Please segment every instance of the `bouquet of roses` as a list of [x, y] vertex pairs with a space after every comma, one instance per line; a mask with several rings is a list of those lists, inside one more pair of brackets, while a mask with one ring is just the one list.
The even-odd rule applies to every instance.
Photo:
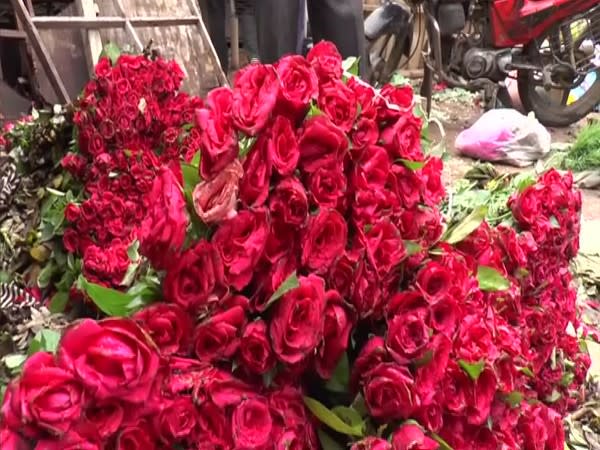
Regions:
[[425, 154], [411, 87], [388, 85], [377, 91], [360, 81], [332, 45], [322, 41], [306, 57], [288, 55], [274, 65], [252, 64], [238, 73], [233, 88], [215, 88], [204, 101], [176, 92], [183, 76], [174, 63], [129, 56], [99, 62], [96, 79], [87, 86], [77, 112], [78, 149], [63, 160], [63, 166], [84, 183], [80, 197], [65, 208], [64, 246], [75, 269], [80, 266], [82, 275], [70, 289], [71, 301], [80, 296], [106, 315], [132, 317], [85, 318], [72, 324], [52, 351], [35, 351], [5, 394], [0, 431], [1, 449], [319, 449], [387, 450], [480, 449], [563, 450], [562, 413], [575, 404], [590, 360], [579, 348], [577, 313], [567, 267], [577, 248], [581, 200], [569, 176], [550, 172], [510, 200], [517, 228], [488, 226], [480, 209], [446, 231], [438, 207], [444, 195], [441, 159]]

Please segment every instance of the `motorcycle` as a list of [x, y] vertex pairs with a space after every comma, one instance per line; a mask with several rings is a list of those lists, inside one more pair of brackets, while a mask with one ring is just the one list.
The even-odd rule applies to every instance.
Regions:
[[[494, 106], [498, 103], [510, 104], [510, 97], [504, 83], [509, 78], [516, 79], [521, 103], [528, 113], [532, 111], [543, 125], [557, 127], [567, 126], [582, 119], [600, 103], [600, 0], [417, 0], [397, 1], [386, 0], [364, 21], [370, 68], [369, 81], [379, 85], [389, 82], [403, 58], [410, 58], [414, 52], [422, 50], [425, 64], [421, 95], [427, 99], [427, 112], [431, 111], [431, 100], [434, 80], [452, 87], [458, 87], [473, 91], [483, 90], [486, 104]], [[595, 74], [595, 80], [582, 96], [574, 102], [568, 94]], [[421, 42], [413, 42], [415, 33]]]

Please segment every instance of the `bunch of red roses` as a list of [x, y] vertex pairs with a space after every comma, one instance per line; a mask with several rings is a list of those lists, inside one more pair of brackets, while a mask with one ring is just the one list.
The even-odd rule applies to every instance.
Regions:
[[[589, 362], [573, 332], [579, 326], [567, 267], [577, 248], [581, 200], [568, 177], [551, 171], [510, 200], [518, 228], [488, 226], [485, 222], [458, 225], [445, 234], [438, 205], [444, 195], [440, 159], [425, 155], [421, 147], [421, 121], [415, 115], [412, 89], [389, 85], [377, 92], [345, 71], [336, 48], [321, 42], [305, 57], [287, 55], [274, 66], [253, 64], [238, 73], [233, 89], [219, 88], [209, 93], [204, 104], [189, 98], [180, 103], [194, 110], [193, 120], [175, 107], [177, 82], [164, 82], [170, 73], [180, 82], [177, 70], [162, 72], [163, 63], [123, 56], [113, 68], [104, 61], [87, 92], [79, 120], [81, 155], [69, 157], [64, 166], [86, 175], [87, 201], [66, 211], [80, 244], [68, 250], [84, 254], [84, 276], [107, 285], [117, 285], [124, 273], [115, 249], [139, 239], [141, 253], [161, 275], [163, 298], [127, 319], [84, 320], [72, 325], [63, 336], [56, 354], [36, 353], [28, 360], [19, 379], [9, 386], [3, 405], [0, 441], [3, 449], [157, 449], [161, 448], [261, 450], [314, 449], [390, 450], [479, 449], [563, 450], [562, 413], [575, 402]], [[124, 109], [118, 83], [131, 63], [137, 68], [125, 77], [136, 93], [127, 105], [136, 105], [135, 132], [104, 133], [106, 119], [120, 123]], [[99, 106], [115, 113], [98, 117]]]
[[121, 285], [130, 263], [127, 248], [137, 236], [139, 227], [146, 213], [143, 201], [161, 167], [172, 163], [179, 164], [179, 158], [198, 146], [198, 130], [185, 130], [185, 125], [193, 122], [195, 110], [203, 105], [201, 99], [177, 91], [183, 79], [183, 73], [177, 64], [159, 59], [151, 60], [142, 56], [121, 55], [113, 67], [108, 58], [102, 58], [95, 69], [96, 78], [87, 84], [80, 99], [74, 122], [78, 130], [77, 151], [66, 155], [61, 162], [64, 168], [84, 184], [85, 200], [80, 204], [70, 204], [64, 214], [70, 225], [65, 230], [63, 240], [66, 251], [81, 256], [84, 275], [90, 280], [117, 287]]

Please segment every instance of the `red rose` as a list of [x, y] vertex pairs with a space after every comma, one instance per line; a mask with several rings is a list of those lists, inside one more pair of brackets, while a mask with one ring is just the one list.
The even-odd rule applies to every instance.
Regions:
[[343, 73], [342, 64], [342, 58], [335, 45], [327, 41], [321, 41], [312, 47], [307, 56], [307, 60], [315, 70], [321, 83], [323, 83], [333, 79], [340, 79]]
[[379, 123], [385, 123], [391, 121], [395, 121], [403, 115], [412, 113], [415, 100], [414, 93], [412, 87], [408, 84], [398, 86], [390, 84], [386, 84], [381, 90], [379, 95], [376, 99], [377, 113]]
[[301, 277], [299, 281], [299, 287], [290, 291], [279, 300], [276, 306], [276, 310], [270, 324], [270, 335], [274, 351], [278, 358], [284, 363], [295, 364], [301, 361], [309, 354], [314, 351], [322, 335], [324, 318], [323, 316], [326, 304], [324, 286], [324, 280], [314, 275], [306, 277]]
[[311, 423], [307, 423], [295, 429], [286, 429], [279, 435], [275, 442], [275, 450], [286, 450], [291, 449], [306, 450], [319, 448], [318, 439]]
[[240, 306], [233, 306], [233, 307], [210, 317], [196, 328], [194, 335], [194, 348], [196, 356], [199, 360], [208, 362], [231, 358], [237, 350], [240, 340], [239, 334], [243, 328], [246, 321], [246, 314], [244, 309]]
[[234, 441], [238, 448], [260, 448], [265, 445], [270, 439], [273, 426], [272, 419], [267, 402], [263, 399], [259, 397], [243, 400], [232, 413], [232, 428]]
[[395, 420], [406, 419], [411, 416], [415, 409], [419, 404], [419, 399], [416, 394], [414, 388], [414, 381], [409, 371], [405, 366], [389, 363], [381, 363], [366, 375], [363, 387], [363, 394], [369, 413], [376, 419], [388, 422]]
[[292, 174], [296, 168], [300, 156], [299, 152], [298, 143], [293, 126], [289, 119], [282, 116], [277, 116], [274, 120], [269, 135], [269, 139], [267, 144], [268, 154], [274, 170], [283, 176], [288, 176]]
[[159, 354], [152, 341], [133, 321], [124, 319], [107, 319], [97, 322], [89, 319], [85, 319], [68, 328], [61, 340], [58, 355], [59, 365], [71, 371], [97, 400], [116, 398], [133, 403], [144, 403], [148, 397], [159, 368]]
[[259, 138], [247, 156], [244, 162], [244, 175], [240, 183], [240, 197], [244, 204], [251, 207], [262, 206], [269, 195], [270, 180], [272, 168], [267, 148], [267, 139]]
[[227, 166], [214, 178], [210, 181], [206, 182], [202, 182], [195, 187], [193, 193], [193, 197], [194, 209], [200, 220], [207, 224], [217, 223], [224, 220], [233, 218], [237, 213], [236, 208], [239, 185], [239, 181], [244, 174], [244, 170], [238, 159], [235, 159]]
[[324, 315], [323, 340], [317, 352], [315, 363], [317, 372], [322, 379], [330, 379], [340, 359], [348, 347], [349, 339], [353, 326], [352, 312], [341, 296], [337, 291], [331, 290], [325, 294], [326, 305]]
[[78, 232], [73, 228], [68, 228], [64, 231], [63, 238], [63, 244], [68, 253], [76, 253], [80, 251], [79, 246], [80, 248], [80, 241]]
[[162, 410], [156, 419], [155, 423], [158, 436], [166, 446], [173, 445], [173, 443], [189, 439], [197, 426], [197, 410], [190, 396], [176, 398], [175, 400], [168, 402], [166, 407]]
[[107, 248], [102, 248], [95, 245], [89, 245], [85, 250], [83, 257], [83, 274], [88, 280], [102, 284], [111, 284], [114, 286], [120, 286], [124, 278], [130, 263], [129, 257], [127, 254], [127, 245], [113, 245]]
[[178, 305], [187, 311], [193, 312], [210, 307], [212, 303], [218, 300], [217, 290], [223, 283], [224, 272], [223, 263], [218, 252], [211, 243], [202, 240], [184, 252], [168, 270], [163, 285], [163, 290], [165, 299]]
[[234, 218], [221, 224], [219, 228], [214, 235], [212, 241], [218, 251], [225, 268], [225, 278], [230, 285], [239, 291], [248, 285], [253, 275], [256, 265], [263, 253], [267, 240], [269, 228], [267, 213], [265, 209], [258, 209], [253, 211], [247, 210], [242, 211]]
[[377, 272], [364, 257], [359, 260], [358, 264], [351, 287], [351, 292], [350, 299], [352, 304], [357, 312], [359, 318], [364, 319], [371, 316], [379, 318], [383, 313], [384, 302], [383, 293], [384, 286], [378, 276]]
[[[384, 186], [388, 180], [390, 172], [390, 160], [385, 150], [381, 147], [373, 145], [368, 147], [364, 150], [358, 163], [355, 167], [353, 179], [353, 183], [357, 188], [368, 189], [375, 187], [379, 188]], [[411, 186], [413, 190], [415, 186]]]
[[347, 251], [339, 257], [330, 269], [327, 279], [328, 286], [336, 290], [345, 298], [349, 297], [352, 282], [354, 278], [354, 273], [356, 269], [360, 255], [358, 252], [349, 252]]
[[430, 307], [430, 324], [433, 329], [449, 337], [452, 337], [456, 328], [459, 316], [460, 310], [456, 300], [449, 298], [445, 298]]
[[443, 164], [441, 158], [429, 157], [421, 171], [421, 177], [423, 181], [423, 188], [422, 195], [423, 203], [429, 206], [436, 206], [442, 201], [446, 194], [444, 186], [442, 182], [442, 176]]
[[176, 304], [159, 303], [150, 306], [142, 310], [134, 315], [133, 319], [137, 321], [150, 336], [156, 344], [163, 355], [184, 354], [188, 353], [192, 323], [190, 316]]
[[338, 165], [329, 167], [321, 167], [309, 175], [308, 182], [308, 189], [311, 194], [312, 200], [314, 204], [321, 208], [336, 208], [341, 198], [346, 194], [347, 182], [346, 177]]
[[[285, 259], [290, 260], [288, 265], [293, 266], [294, 270], [298, 264], [294, 261], [292, 265], [291, 259], [297, 252], [297, 230], [295, 226], [286, 224], [280, 221], [272, 220], [271, 226], [264, 253], [264, 259], [272, 264], [276, 264], [282, 259], [287, 256]], [[274, 284], [271, 281], [269, 285]], [[277, 289], [278, 285], [274, 287]]]
[[267, 324], [261, 319], [256, 321], [249, 323], [245, 328], [241, 338], [239, 350], [239, 360], [243, 367], [256, 374], [263, 374], [272, 369], [275, 363], [275, 359], [267, 333]]
[[455, 348], [459, 357], [469, 362], [475, 363], [483, 360], [493, 362], [498, 356], [498, 350], [495, 345], [492, 333], [484, 318], [477, 314], [473, 314], [463, 318], [459, 326], [458, 333], [455, 343]]
[[255, 136], [263, 130], [270, 118], [279, 93], [279, 81], [277, 73], [272, 65], [250, 64], [236, 74], [234, 86], [232, 105], [232, 116], [235, 127], [250, 136]]
[[427, 437], [421, 428], [416, 425], [408, 424], [402, 426], [393, 433], [392, 438], [392, 450], [436, 450], [439, 448], [439, 444], [431, 438]]
[[392, 160], [400, 159], [404, 159], [412, 161], [422, 161], [424, 157], [421, 148], [421, 120], [410, 113], [402, 115], [395, 123], [382, 131], [381, 136], [381, 140]]
[[123, 428], [119, 433], [116, 443], [115, 450], [153, 450], [157, 449], [156, 443], [154, 437], [153, 429], [149, 423], [144, 420], [140, 420]]
[[343, 253], [346, 245], [348, 230], [347, 225], [343, 217], [337, 210], [330, 209], [319, 211], [316, 216], [312, 216], [303, 239], [301, 260], [303, 265], [313, 270], [322, 272], [327, 270], [333, 263], [338, 255]]
[[224, 87], [211, 90], [207, 97], [207, 108], [199, 109], [196, 113], [196, 123], [202, 132], [201, 134], [200, 147], [202, 155], [200, 171], [203, 178], [208, 180], [217, 174], [237, 157], [239, 149], [237, 139], [231, 118], [231, 108], [233, 96], [229, 88]]
[[361, 117], [358, 120], [354, 129], [351, 133], [352, 149], [352, 153], [355, 158], [360, 157], [361, 151], [367, 147], [377, 143], [379, 136], [379, 130], [376, 122], [369, 118]]
[[386, 440], [381, 438], [373, 437], [369, 437], [353, 444], [350, 450], [392, 450], [390, 443]]
[[319, 108], [330, 118], [333, 123], [346, 133], [350, 132], [356, 119], [357, 113], [357, 99], [353, 92], [345, 83], [340, 80], [335, 80], [321, 86], [318, 102]]
[[160, 171], [154, 182], [152, 189], [145, 197], [146, 215], [139, 232], [139, 236], [141, 253], [148, 257], [155, 268], [160, 269], [166, 268], [174, 254], [178, 254], [183, 245], [189, 220], [186, 211], [186, 205], [182, 190], [173, 172], [165, 168]]
[[565, 439], [564, 430], [562, 419], [558, 413], [552, 409], [542, 404], [538, 403], [532, 406], [527, 406], [518, 423], [518, 429], [522, 439], [522, 446], [523, 450], [539, 450], [543, 449], [554, 450], [559, 450], [563, 448]]
[[386, 349], [384, 339], [379, 336], [371, 337], [362, 348], [352, 367], [351, 378], [351, 387], [353, 392], [356, 392], [364, 376], [374, 368], [389, 360], [389, 355]]
[[105, 440], [113, 436], [122, 425], [125, 418], [125, 411], [123, 406], [116, 400], [112, 401], [102, 402], [91, 405], [84, 413], [85, 421], [83, 426], [87, 429], [93, 429], [101, 439]]
[[311, 118], [306, 121], [299, 140], [300, 162], [300, 167], [307, 173], [313, 172], [320, 167], [341, 164], [348, 146], [348, 142], [344, 133], [337, 127], [324, 115], [318, 115]]
[[75, 177], [80, 179], [84, 177], [87, 164], [86, 159], [82, 155], [71, 153], [67, 153], [61, 161], [62, 168], [70, 173]]
[[34, 450], [102, 450], [103, 446], [93, 438], [91, 439], [86, 436], [83, 436], [76, 431], [72, 430], [59, 438], [51, 439], [43, 439], [37, 442]]
[[287, 384], [283, 384], [281, 388], [271, 391], [269, 398], [269, 404], [272, 411], [273, 418], [287, 428], [298, 428], [309, 424], [309, 413], [304, 404], [302, 391], [297, 387]]
[[425, 322], [427, 310], [415, 310], [411, 312], [395, 316], [388, 320], [388, 329], [386, 339], [386, 345], [388, 350], [398, 364], [406, 364], [415, 360], [423, 356], [429, 342], [432, 331]]
[[280, 99], [278, 109], [293, 120], [304, 115], [311, 100], [317, 97], [318, 91], [318, 79], [316, 74], [310, 64], [304, 57], [296, 55], [289, 55], [280, 59], [276, 66], [281, 84]]
[[79, 206], [73, 203], [70, 203], [66, 206], [64, 214], [67, 221], [72, 222], [76, 222], [80, 216], [81, 211]]
[[301, 227], [305, 224], [308, 217], [308, 199], [303, 185], [295, 178], [291, 177], [283, 180], [278, 183], [270, 197], [269, 206], [271, 213], [272, 220], [279, 224], [284, 224], [296, 227]]
[[[30, 450], [31, 448], [30, 444], [25, 440], [16, 432], [10, 429], [4, 424], [0, 429], [0, 447], [4, 450]], [[1, 137], [0, 139], [0, 145], [1, 143]]]
[[359, 233], [360, 238], [365, 248], [367, 258], [375, 269], [380, 277], [384, 277], [394, 269], [398, 267], [402, 261], [406, 256], [406, 252], [402, 238], [398, 229], [388, 220], [382, 219], [364, 233]]
[[70, 372], [56, 366], [53, 356], [49, 353], [39, 352], [31, 356], [25, 363], [21, 377], [7, 388], [2, 409], [3, 421], [13, 429], [21, 429], [27, 435], [35, 437], [44, 432], [60, 435], [64, 434], [80, 419], [85, 401], [83, 388]]
[[416, 280], [416, 284], [423, 296], [431, 305], [443, 299], [448, 295], [453, 283], [453, 275], [447, 267], [435, 261], [431, 261], [418, 272]]

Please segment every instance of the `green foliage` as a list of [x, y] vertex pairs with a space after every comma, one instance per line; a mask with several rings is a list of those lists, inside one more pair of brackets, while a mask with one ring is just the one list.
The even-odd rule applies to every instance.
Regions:
[[288, 292], [295, 289], [299, 286], [299, 280], [295, 271], [288, 276], [272, 295], [267, 302], [266, 309], [278, 300]]
[[477, 279], [479, 284], [479, 288], [483, 291], [488, 292], [495, 292], [502, 291], [506, 290], [510, 288], [510, 283], [508, 279], [507, 279], [495, 269], [491, 267], [480, 265], [477, 270]]
[[583, 128], [578, 135], [575, 142], [567, 154], [563, 162], [564, 168], [577, 172], [596, 169], [600, 169], [600, 121], [595, 121]]

